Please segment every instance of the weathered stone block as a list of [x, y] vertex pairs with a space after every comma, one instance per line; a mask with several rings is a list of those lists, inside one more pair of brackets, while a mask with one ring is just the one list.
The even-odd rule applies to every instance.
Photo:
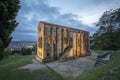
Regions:
[[37, 49], [37, 53], [36, 57], [39, 61], [46, 62], [47, 62], [59, 59], [63, 59], [67, 58], [65, 59], [72, 58], [78, 58], [82, 56], [84, 56], [90, 54], [89, 39], [89, 32], [77, 29], [71, 28], [64, 26], [53, 24], [45, 22], [40, 22], [38, 28], [38, 32]]

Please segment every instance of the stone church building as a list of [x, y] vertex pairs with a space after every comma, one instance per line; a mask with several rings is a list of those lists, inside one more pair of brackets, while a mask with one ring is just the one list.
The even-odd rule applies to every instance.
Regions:
[[38, 28], [38, 32], [37, 49], [37, 54], [36, 56], [37, 60], [44, 62], [47, 62], [55, 60], [60, 60], [60, 61], [69, 59], [74, 58], [78, 58], [84, 56], [90, 55], [90, 49], [89, 36], [89, 32], [81, 30], [68, 27], [55, 24], [53, 24], [41, 21], [39, 24]]

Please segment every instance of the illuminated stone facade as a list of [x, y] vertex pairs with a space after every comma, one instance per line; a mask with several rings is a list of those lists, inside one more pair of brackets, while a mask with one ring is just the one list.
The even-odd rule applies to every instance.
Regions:
[[74, 58], [78, 58], [82, 56], [85, 56], [90, 55], [90, 51], [89, 38], [89, 32], [77, 29], [67, 27], [59, 25], [49, 23], [45, 22], [42, 22], [42, 20], [39, 24], [38, 29], [38, 34], [37, 49], [37, 53], [36, 58], [41, 61], [43, 62], [47, 62], [55, 60], [61, 60]]

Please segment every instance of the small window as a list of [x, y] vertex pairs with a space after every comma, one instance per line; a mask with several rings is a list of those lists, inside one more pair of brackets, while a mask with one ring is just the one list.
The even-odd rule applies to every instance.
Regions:
[[50, 37], [48, 37], [47, 42], [48, 46], [50, 46]]
[[39, 31], [41, 32], [41, 27], [39, 27]]
[[56, 38], [53, 38], [53, 43], [55, 46], [56, 42]]
[[51, 56], [48, 54], [50, 53], [45, 54], [47, 55], [47, 57]]
[[64, 37], [64, 43], [67, 44], [67, 38]]
[[42, 48], [42, 37], [40, 37], [38, 41], [39, 41], [38, 44], [39, 42], [39, 47]]
[[69, 45], [72, 46], [73, 44], [73, 40], [71, 36], [69, 39]]
[[72, 44], [73, 40], [72, 37], [70, 37], [70, 41]]

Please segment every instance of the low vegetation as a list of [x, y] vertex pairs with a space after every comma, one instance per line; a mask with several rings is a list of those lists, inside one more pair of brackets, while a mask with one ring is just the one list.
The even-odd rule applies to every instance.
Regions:
[[25, 55], [29, 55], [37, 53], [36, 52], [36, 48], [22, 48], [19, 50], [13, 50], [12, 52], [13, 56], [14, 54]]
[[[120, 56], [120, 51], [114, 52], [116, 51], [112, 51], [111, 54], [111, 59], [108, 64], [103, 65], [96, 67], [93, 69], [86, 71], [82, 74], [75, 78], [69, 78], [69, 77], [65, 79], [66, 78], [64, 78], [56, 72], [53, 70], [48, 68], [46, 71], [46, 69], [38, 70], [32, 72], [28, 70], [22, 69], [24, 70], [18, 70], [18, 67], [24, 66], [24, 65], [32, 63], [32, 59], [36, 58], [33, 56], [35, 55], [31, 55], [16, 57], [12, 57], [12, 56], [6, 59], [4, 59], [1, 61], [0, 62], [0, 80], [4, 79], [5, 80], [105, 80], [102, 78], [108, 78], [110, 80], [120, 80], [120, 60], [119, 62]], [[103, 53], [103, 51], [93, 51], [96, 53]]]
[[43, 70], [38, 70], [31, 72], [28, 70], [23, 69], [25, 70], [18, 70], [17, 68], [22, 66], [28, 64], [32, 63], [32, 59], [36, 58], [33, 56], [35, 55], [28, 55], [26, 56], [22, 56], [14, 58], [15, 57], [10, 57], [6, 59], [4, 59], [1, 61], [0, 62], [0, 80], [4, 80], [2, 79], [7, 80], [63, 80], [62, 76], [52, 70], [47, 70], [41, 69]]
[[[111, 51], [111, 56], [112, 54], [111, 59], [108, 64], [99, 66], [91, 70], [87, 71], [85, 71], [82, 75], [78, 76], [75, 80], [120, 80], [120, 59], [119, 61], [120, 57], [120, 51], [114, 52], [116, 51]], [[104, 51], [98, 51], [99, 53]], [[107, 78], [108, 79], [103, 79], [103, 78]]]

